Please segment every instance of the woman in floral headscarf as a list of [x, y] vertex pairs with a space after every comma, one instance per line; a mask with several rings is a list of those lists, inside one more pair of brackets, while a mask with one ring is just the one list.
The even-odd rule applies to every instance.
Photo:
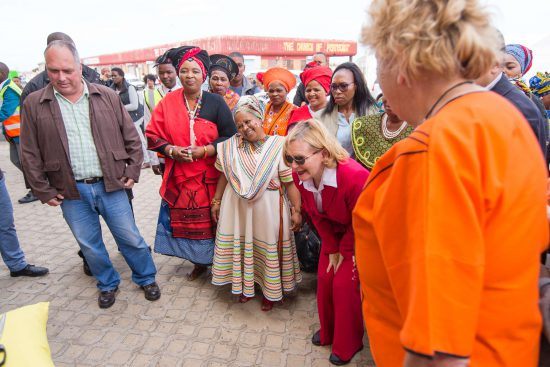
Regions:
[[221, 96], [201, 90], [201, 86], [206, 78], [210, 65], [210, 60], [207, 52], [197, 47], [183, 46], [172, 51], [172, 62], [179, 75], [182, 88], [167, 94], [155, 108], [146, 131], [149, 149], [157, 151], [166, 156], [166, 166], [160, 191], [162, 199], [155, 240], [155, 252], [187, 259], [195, 265], [193, 270], [187, 277], [192, 281], [206, 271], [208, 265], [212, 263], [214, 247], [214, 235], [215, 225], [210, 216], [210, 207], [219, 173], [214, 166], [216, 158], [216, 145], [235, 134], [236, 130], [230, 110]]
[[530, 69], [532, 65], [533, 53], [529, 48], [519, 44], [510, 44], [506, 46], [506, 51], [504, 63], [504, 71], [508, 78], [513, 83], [529, 97], [535, 104], [541, 113], [542, 116], [546, 116], [546, 110], [539, 96], [532, 93], [532, 91], [522, 78]]
[[232, 293], [239, 295], [240, 303], [245, 303], [255, 296], [255, 283], [261, 287], [263, 295], [262, 310], [269, 311], [275, 302], [282, 300], [283, 294], [294, 290], [301, 277], [292, 230], [297, 230], [301, 225], [300, 195], [293, 182], [291, 170], [282, 160], [283, 137], [266, 135], [262, 127], [263, 106], [255, 96], [243, 96], [235, 109], [235, 118], [238, 134], [218, 145], [218, 156], [215, 167], [223, 173], [219, 179], [215, 195], [212, 201], [212, 216], [218, 223], [216, 238], [212, 283], [216, 285], [232, 284]]
[[550, 72], [541, 73], [543, 72], [538, 72], [535, 76], [530, 79], [530, 87], [533, 93], [534, 94], [541, 99], [545, 108], [548, 120], [550, 117]]
[[520, 89], [528, 95], [532, 94], [529, 86], [521, 79], [530, 69], [532, 65], [533, 53], [530, 49], [525, 46], [518, 44], [510, 44], [506, 46], [506, 50], [504, 64], [504, 71], [508, 78]]

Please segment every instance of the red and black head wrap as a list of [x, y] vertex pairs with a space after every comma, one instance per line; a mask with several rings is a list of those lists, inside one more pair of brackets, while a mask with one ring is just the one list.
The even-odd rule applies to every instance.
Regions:
[[203, 80], [205, 80], [209, 69], [211, 64], [208, 53], [200, 48], [195, 46], [181, 46], [181, 47], [171, 50], [172, 55], [172, 63], [176, 69], [178, 73], [182, 65], [185, 61], [196, 61], [200, 68], [202, 72]]

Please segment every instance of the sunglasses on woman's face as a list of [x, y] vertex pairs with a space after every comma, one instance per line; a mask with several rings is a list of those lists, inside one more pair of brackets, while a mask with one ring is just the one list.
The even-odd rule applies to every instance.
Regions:
[[305, 164], [306, 160], [316, 154], [322, 150], [317, 150], [317, 151], [313, 153], [306, 157], [300, 156], [295, 156], [285, 155], [285, 159], [288, 163], [290, 165], [294, 162], [298, 165], [300, 166]]
[[341, 92], [345, 92], [349, 87], [351, 84], [355, 84], [353, 82], [349, 83], [345, 83], [333, 83], [330, 85], [330, 89], [333, 91], [340, 90]]

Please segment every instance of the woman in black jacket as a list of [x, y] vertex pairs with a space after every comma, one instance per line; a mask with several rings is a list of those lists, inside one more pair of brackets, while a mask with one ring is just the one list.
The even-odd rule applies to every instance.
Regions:
[[116, 67], [111, 69], [112, 78], [113, 82], [111, 87], [120, 97], [123, 104], [133, 121], [142, 143], [142, 148], [144, 157], [143, 168], [147, 168], [150, 167], [149, 156], [146, 147], [146, 142], [141, 125], [143, 121], [143, 105], [139, 103], [138, 95], [135, 87], [127, 82], [125, 78], [124, 79], [125, 73], [121, 68]]

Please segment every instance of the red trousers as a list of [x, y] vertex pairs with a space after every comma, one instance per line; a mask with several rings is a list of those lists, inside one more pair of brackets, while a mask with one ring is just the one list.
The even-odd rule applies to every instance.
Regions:
[[321, 345], [332, 345], [332, 353], [344, 361], [350, 360], [353, 356], [363, 345], [362, 341], [364, 332], [358, 274], [353, 268], [352, 255], [344, 254], [344, 260], [335, 275], [333, 268], [329, 273], [325, 272], [329, 263], [329, 256], [321, 253], [318, 268], [318, 279], [317, 296], [318, 310], [321, 328], [320, 327]]

